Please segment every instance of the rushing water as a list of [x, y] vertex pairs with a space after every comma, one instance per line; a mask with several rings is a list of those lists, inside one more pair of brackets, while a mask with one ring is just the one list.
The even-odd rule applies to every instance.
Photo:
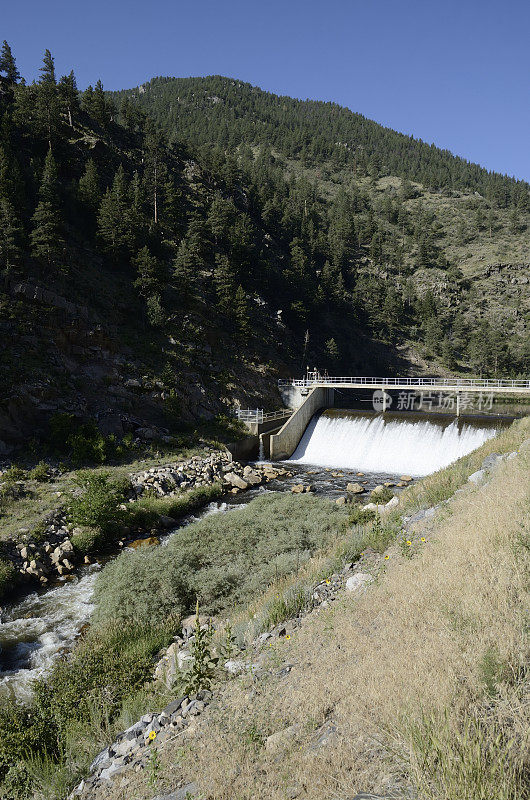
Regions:
[[[268, 484], [208, 505], [201, 513], [184, 518], [178, 527], [161, 539], [162, 546], [184, 526], [213, 513], [226, 513], [242, 507], [259, 494], [268, 491], [289, 491], [294, 484], [312, 484], [315, 493], [333, 498], [345, 494], [347, 483], [353, 481], [362, 483], [367, 491], [386, 481], [394, 481], [402, 472], [417, 476], [433, 472], [474, 449], [495, 434], [499, 421], [457, 421], [453, 418], [435, 419], [415, 415], [413, 419], [399, 414], [376, 415], [372, 413], [329, 410], [313, 418], [292, 458], [280, 465], [291, 473], [272, 481]], [[99, 565], [95, 564], [85, 568], [75, 577], [65, 579], [54, 587], [37, 591], [18, 602], [0, 609], [0, 695], [25, 699], [31, 694], [31, 682], [44, 674], [61, 654], [69, 650], [93, 611], [93, 591]]]
[[457, 420], [453, 418], [438, 419], [405, 416], [397, 414], [379, 414], [331, 410], [312, 418], [290, 462], [328, 467], [355, 469], [370, 473], [379, 472], [395, 475], [406, 473], [416, 476], [424, 476], [442, 468], [477, 448], [496, 433], [496, 423]]

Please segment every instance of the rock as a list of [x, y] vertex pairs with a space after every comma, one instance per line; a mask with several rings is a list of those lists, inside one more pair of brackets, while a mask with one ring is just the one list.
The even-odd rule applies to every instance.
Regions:
[[503, 456], [498, 453], [493, 453], [484, 458], [482, 464], [481, 469], [486, 470], [490, 470], [496, 467], [498, 463], [503, 460]]
[[336, 499], [335, 502], [338, 506], [344, 506], [346, 503], [347, 498], [343, 496]]
[[108, 768], [101, 770], [99, 776], [100, 780], [111, 780], [115, 776], [119, 774], [125, 770], [127, 766], [123, 763], [117, 762], [112, 762]]
[[161, 713], [167, 717], [171, 717], [177, 713], [181, 706], [184, 701], [188, 699], [185, 695], [176, 699], [170, 703], [165, 707]]
[[388, 481], [384, 483], [384, 486], [388, 488], [394, 487], [396, 485], [395, 483], [391, 481]]
[[347, 579], [345, 586], [346, 591], [353, 593], [357, 592], [361, 590], [371, 583], [372, 583], [374, 579], [372, 575], [366, 573], [358, 572], [353, 575]]
[[170, 528], [175, 527], [177, 523], [175, 519], [171, 517], [164, 515], [160, 515], [159, 520], [160, 524], [165, 528]]
[[349, 493], [358, 494], [362, 493], [366, 491], [364, 487], [359, 483], [348, 483], [346, 487], [346, 491]]
[[291, 493], [296, 494], [300, 494], [304, 492], [304, 485], [302, 484], [296, 484], [291, 487]]
[[177, 656], [177, 661], [178, 669], [181, 671], [185, 670], [188, 665], [193, 661], [193, 656], [189, 650], [182, 649], [178, 651]]
[[128, 547], [135, 549], [139, 549], [159, 545], [161, 540], [156, 536], [149, 536], [151, 537], [141, 538], [128, 543]]
[[301, 726], [299, 724], [295, 724], [273, 734], [266, 739], [264, 748], [270, 752], [287, 749], [296, 737], [300, 730]]
[[224, 663], [224, 667], [226, 671], [233, 675], [237, 675], [242, 673], [248, 671], [249, 665], [245, 661], [239, 660], [229, 660]]
[[[182, 622], [182, 632], [185, 639], [192, 635], [195, 629], [196, 623], [196, 614], [186, 617]], [[199, 615], [199, 624], [201, 628], [207, 628], [211, 622], [211, 618], [203, 615]]]
[[398, 505], [399, 501], [397, 497], [395, 496], [393, 497], [392, 497], [390, 501], [389, 501], [385, 504], [385, 508], [389, 509]]
[[156, 796], [153, 800], [187, 800], [196, 797], [198, 791], [198, 787], [196, 783], [189, 783], [177, 790], [168, 794]]
[[232, 487], [244, 490], [248, 488], [248, 482], [234, 472], [230, 472], [225, 474], [225, 479]]
[[468, 482], [470, 482], [477, 485], [483, 482], [486, 476], [486, 469], [481, 469], [471, 474], [468, 478]]
[[408, 475], [403, 475], [401, 476], [400, 477], [400, 481], [409, 482], [413, 480], [412, 476]]
[[106, 748], [98, 754], [90, 766], [88, 771], [93, 772], [98, 768], [104, 763], [109, 760], [109, 748]]

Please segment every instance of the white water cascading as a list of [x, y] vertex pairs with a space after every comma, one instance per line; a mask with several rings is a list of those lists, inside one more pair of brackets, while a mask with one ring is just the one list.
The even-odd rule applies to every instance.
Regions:
[[477, 424], [460, 423], [456, 421], [401, 418], [352, 412], [326, 411], [312, 419], [290, 460], [299, 463], [397, 475], [404, 473], [417, 477], [426, 475], [444, 467], [475, 449], [496, 434], [496, 427]]

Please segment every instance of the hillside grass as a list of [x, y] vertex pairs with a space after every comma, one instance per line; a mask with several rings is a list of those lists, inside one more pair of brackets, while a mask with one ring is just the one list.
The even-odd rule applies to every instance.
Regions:
[[[283, 800], [290, 795], [316, 800], [327, 796], [345, 800], [362, 791], [392, 797], [414, 796], [426, 800], [527, 800], [530, 715], [528, 678], [530, 583], [530, 447], [518, 425], [518, 457], [500, 465], [491, 482], [483, 487], [470, 484], [450, 502], [450, 512], [424, 521], [415, 529], [413, 552], [406, 552], [397, 540], [375, 571], [376, 581], [362, 596], [344, 595], [330, 607], [308, 616], [297, 633], [267, 649], [270, 674], [262, 681], [250, 676], [227, 684], [201, 733], [182, 747], [171, 743], [161, 749], [160, 789], [167, 792], [174, 784], [176, 774], [183, 781], [197, 780], [204, 795], [221, 800]], [[137, 800], [149, 799], [153, 793], [142, 776], [135, 776], [132, 790]], [[268, 735], [283, 732], [275, 746], [265, 746]], [[477, 453], [467, 467], [472, 470], [487, 453]], [[318, 744], [321, 733], [331, 730], [326, 745]], [[110, 800], [120, 797], [117, 787], [104, 795]]]

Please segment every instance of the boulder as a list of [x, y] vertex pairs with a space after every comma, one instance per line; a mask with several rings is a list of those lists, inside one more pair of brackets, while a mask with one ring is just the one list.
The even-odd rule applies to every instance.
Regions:
[[266, 739], [265, 744], [265, 748], [267, 751], [274, 752], [280, 750], [284, 750], [288, 748], [296, 737], [302, 727], [298, 724], [295, 724], [273, 734]]
[[346, 503], [346, 497], [343, 496], [336, 499], [335, 502], [338, 506], [344, 506]]
[[401, 476], [400, 477], [400, 481], [409, 482], [413, 480], [412, 476], [408, 475], [403, 475]]
[[300, 494], [304, 492], [304, 485], [302, 484], [296, 484], [291, 487], [291, 493], [296, 494]]
[[354, 494], [358, 494], [362, 493], [366, 491], [364, 487], [359, 483], [348, 483], [346, 487], [346, 492]]
[[374, 579], [372, 575], [366, 573], [358, 572], [353, 575], [347, 579], [345, 586], [346, 590], [351, 593], [355, 593], [360, 591], [368, 585], [373, 582]]
[[249, 483], [240, 476], [233, 472], [225, 473], [225, 481], [231, 485], [234, 488], [242, 489], [243, 490], [248, 488]]

